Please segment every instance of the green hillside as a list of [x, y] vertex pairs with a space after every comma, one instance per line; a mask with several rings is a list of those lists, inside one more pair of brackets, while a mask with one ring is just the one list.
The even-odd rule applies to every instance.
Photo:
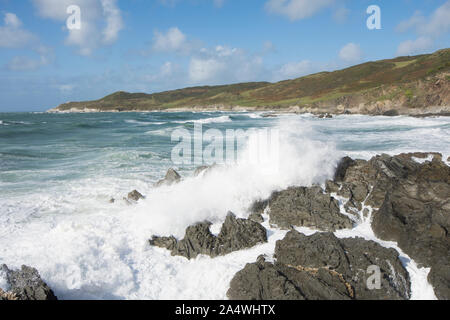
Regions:
[[[444, 81], [448, 84], [450, 65], [450, 49], [444, 49], [431, 54], [415, 56], [411, 56], [365, 63], [341, 70], [332, 72], [323, 72], [295, 79], [272, 83], [265, 82], [243, 83], [228, 85], [194, 87], [152, 94], [138, 93], [117, 92], [95, 101], [77, 102], [72, 102], [61, 105], [56, 109], [60, 111], [78, 109], [95, 109], [102, 111], [158, 110], [163, 109], [220, 106], [224, 108], [237, 106], [264, 109], [280, 109], [291, 106], [308, 107], [314, 106], [319, 107], [326, 104], [336, 105], [344, 101], [361, 100], [370, 103], [389, 99], [391, 101], [402, 101], [402, 106], [409, 103], [413, 107], [413, 98], [422, 103], [421, 97], [425, 94], [430, 94], [426, 82], [435, 80], [437, 76], [444, 76]], [[419, 81], [424, 81], [425, 84], [418, 85]]]

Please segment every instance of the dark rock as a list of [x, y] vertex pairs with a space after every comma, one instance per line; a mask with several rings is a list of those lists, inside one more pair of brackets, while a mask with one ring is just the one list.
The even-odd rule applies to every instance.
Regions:
[[131, 192], [130, 192], [127, 197], [128, 200], [137, 201], [141, 199], [145, 199], [145, 198], [141, 193], [136, 190], [135, 190]]
[[254, 212], [249, 215], [249, 219], [259, 223], [263, 223], [264, 222], [264, 218], [263, 217], [260, 213]]
[[48, 286], [41, 278], [37, 270], [33, 268], [26, 266], [22, 266], [20, 270], [15, 271], [8, 269], [7, 265], [2, 265], [1, 270], [5, 273], [8, 284], [10, 288], [8, 293], [15, 297], [19, 300], [57, 300], [57, 299], [52, 290]]
[[349, 157], [343, 157], [338, 164], [337, 168], [335, 172], [334, 180], [335, 182], [339, 182], [343, 180], [345, 176], [347, 170], [350, 166], [354, 165], [355, 161]]
[[268, 205], [268, 200], [258, 200], [253, 203], [249, 210], [250, 214], [249, 219], [259, 223], [263, 223], [264, 221], [262, 215], [267, 207]]
[[109, 201], [109, 203], [113, 204], [114, 202], [115, 204], [115, 199], [113, 198], [112, 197]]
[[340, 187], [336, 182], [329, 180], [327, 180], [325, 184], [326, 188], [325, 189], [327, 193], [337, 193], [339, 191]]
[[399, 112], [397, 110], [393, 109], [391, 110], [386, 111], [381, 115], [386, 116], [391, 116], [389, 117], [398, 116], [399, 114]]
[[[359, 238], [351, 239], [338, 239], [331, 233], [317, 233], [309, 237], [294, 231], [290, 231], [283, 240], [278, 241], [276, 245], [276, 256], [277, 260], [275, 264], [265, 262], [260, 260], [253, 264], [247, 264], [245, 268], [236, 274], [230, 284], [230, 288], [227, 294], [230, 299], [250, 300], [269, 299], [323, 300], [374, 299], [408, 299], [410, 292], [410, 284], [407, 272], [402, 265], [395, 250], [385, 248], [374, 242]], [[380, 269], [380, 275], [381, 285], [380, 289], [368, 289], [367, 280], [372, 274], [368, 272], [369, 266], [377, 265]]]
[[436, 295], [441, 299], [450, 299], [450, 288], [448, 284], [450, 280], [450, 274], [449, 269], [444, 267], [450, 260], [450, 238], [448, 232], [450, 228], [450, 168], [441, 161], [439, 157], [434, 157], [432, 161], [421, 164], [417, 164], [400, 177], [391, 181], [391, 189], [386, 193], [382, 206], [374, 216], [372, 226], [376, 235], [383, 240], [396, 241], [401, 249], [417, 262], [432, 269], [429, 278], [430, 283], [434, 286]]
[[320, 187], [316, 186], [311, 188], [301, 187], [293, 187], [286, 190], [274, 193], [269, 201], [270, 213], [270, 223], [275, 224], [281, 228], [288, 229], [292, 226], [301, 226], [313, 228], [324, 231], [334, 231], [338, 229], [351, 228], [354, 223], [346, 216], [341, 214], [338, 201], [329, 195], [324, 193]]
[[174, 169], [170, 168], [167, 172], [164, 179], [163, 179], [159, 181], [155, 184], [156, 187], [165, 186], [169, 186], [173, 184], [177, 183], [181, 181], [181, 177]]
[[211, 223], [207, 222], [201, 223], [191, 226], [186, 229], [185, 237], [178, 242], [174, 237], [158, 237], [154, 236], [150, 241], [150, 245], [165, 248], [171, 251], [172, 255], [184, 256], [189, 259], [195, 259], [198, 255], [202, 254], [214, 257], [228, 254], [232, 252], [252, 247], [260, 243], [267, 242], [267, 232], [260, 224], [251, 220], [239, 219], [229, 212], [217, 238], [210, 231], [210, 227]]
[[[345, 197], [349, 199], [345, 207], [349, 212], [354, 212], [362, 209], [362, 203], [374, 207], [372, 227], [375, 233], [380, 239], [397, 242], [400, 248], [420, 265], [432, 268], [428, 279], [435, 289], [436, 296], [441, 299], [450, 299], [450, 290], [447, 284], [450, 282], [450, 272], [441, 265], [447, 265], [450, 260], [450, 241], [449, 237], [450, 223], [450, 168], [442, 160], [442, 155], [437, 153], [420, 153], [416, 152], [391, 156], [385, 154], [374, 157], [368, 161], [358, 160], [346, 168], [345, 174], [340, 174], [338, 195]], [[434, 156], [432, 160], [419, 163], [414, 158], [427, 159], [430, 155]]]
[[244, 269], [238, 272], [231, 281], [230, 288], [227, 293], [228, 297], [233, 300], [303, 300], [305, 299], [301, 292], [294, 285], [289, 279], [276, 269], [274, 265], [266, 262], [260, 259], [257, 263], [247, 264]]

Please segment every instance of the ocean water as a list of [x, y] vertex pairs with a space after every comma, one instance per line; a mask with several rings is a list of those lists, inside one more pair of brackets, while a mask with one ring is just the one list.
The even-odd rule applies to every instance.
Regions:
[[[261, 254], [272, 255], [276, 241], [284, 237], [285, 232], [271, 227], [265, 222], [269, 237], [268, 243], [219, 258], [200, 257], [192, 261], [172, 256], [166, 250], [150, 247], [147, 241], [154, 235], [174, 235], [181, 238], [187, 225], [206, 220], [213, 222], [212, 232], [216, 232], [230, 210], [240, 217], [248, 217], [248, 208], [254, 200], [268, 197], [273, 191], [296, 185], [322, 184], [332, 176], [338, 160], [344, 155], [367, 159], [379, 153], [395, 154], [414, 151], [441, 152], [446, 160], [450, 153], [450, 118], [444, 117], [418, 119], [409, 117], [375, 117], [351, 115], [339, 116], [332, 119], [319, 119], [310, 115], [285, 115], [275, 118], [262, 117], [260, 113], [231, 113], [217, 112], [195, 113], [154, 113], [53, 114], [41, 113], [0, 113], [0, 262], [14, 268], [24, 264], [35, 266], [61, 299], [225, 299], [229, 283], [234, 274]], [[178, 142], [172, 142], [171, 135], [175, 129], [193, 130], [196, 124], [202, 124], [204, 129], [218, 129], [224, 132], [228, 129], [275, 128], [281, 130], [279, 172], [266, 174], [264, 167], [241, 162], [216, 168], [205, 176], [193, 177], [194, 164], [176, 166], [171, 161], [171, 151]], [[379, 241], [373, 234], [368, 220], [363, 219], [355, 229], [337, 232], [337, 237], [362, 236], [398, 250], [413, 281], [412, 298], [436, 298], [426, 279], [428, 269], [420, 268], [393, 243]], [[184, 177], [181, 183], [168, 187], [155, 188], [154, 183], [163, 177], [169, 167], [173, 167]], [[134, 188], [147, 196], [137, 204], [131, 205], [122, 200]], [[7, 289], [5, 281], [0, 274], [0, 288]], [[115, 204], [108, 203], [111, 198], [116, 198]], [[242, 153], [250, 146], [242, 145]]]

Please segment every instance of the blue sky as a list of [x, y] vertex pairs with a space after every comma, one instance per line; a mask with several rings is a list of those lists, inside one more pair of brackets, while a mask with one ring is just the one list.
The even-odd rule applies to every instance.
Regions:
[[[198, 85], [209, 85], [251, 81], [278, 81], [325, 70], [333, 70], [367, 61], [431, 52], [450, 46], [450, 0], [209, 0], [0, 0], [0, 111], [25, 111], [46, 110], [63, 102], [96, 99], [119, 90], [148, 93]], [[370, 16], [366, 11], [370, 5], [378, 5], [381, 11], [381, 29], [369, 30], [365, 22]], [[68, 30], [66, 22], [70, 15], [66, 10], [71, 4], [80, 7], [81, 29]]]

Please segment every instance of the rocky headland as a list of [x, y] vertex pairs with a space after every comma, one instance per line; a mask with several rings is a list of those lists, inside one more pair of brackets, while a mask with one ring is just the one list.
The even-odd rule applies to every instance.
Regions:
[[[312, 113], [326, 119], [334, 114], [359, 114], [392, 116], [401, 115], [421, 116], [450, 115], [450, 49], [443, 49], [431, 54], [403, 57], [370, 62], [331, 72], [322, 72], [295, 79], [286, 80], [275, 83], [263, 82], [242, 83], [217, 86], [202, 86], [150, 94], [140, 93], [116, 92], [98, 100], [78, 102], [66, 102], [48, 112], [103, 112], [188, 111], [262, 111], [278, 113]], [[268, 116], [274, 115], [267, 112]]]

